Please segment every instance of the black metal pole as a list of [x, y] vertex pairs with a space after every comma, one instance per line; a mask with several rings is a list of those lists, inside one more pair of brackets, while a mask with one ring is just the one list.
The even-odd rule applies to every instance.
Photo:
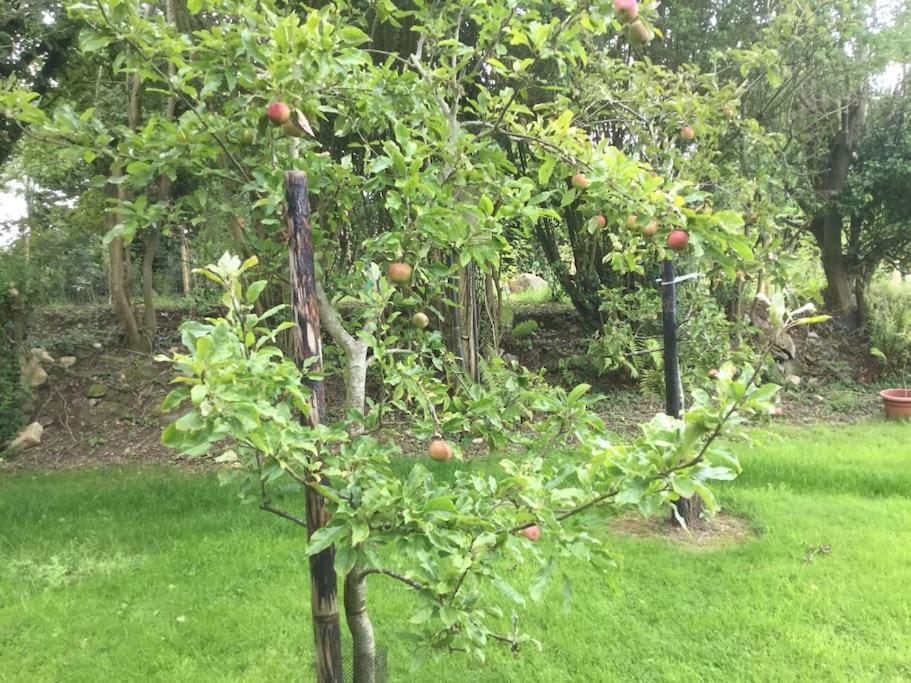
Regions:
[[664, 364], [666, 414], [680, 419], [683, 410], [682, 399], [682, 387], [679, 368], [679, 356], [677, 338], [675, 264], [672, 257], [662, 261], [662, 313], [664, 348], [663, 356]]

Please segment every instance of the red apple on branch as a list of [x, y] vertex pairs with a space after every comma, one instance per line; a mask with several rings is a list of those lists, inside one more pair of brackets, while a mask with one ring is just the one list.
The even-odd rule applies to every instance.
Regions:
[[587, 188], [590, 184], [588, 179], [583, 173], [579, 172], [572, 177], [571, 182], [573, 186], [577, 189], [583, 190]]
[[286, 103], [279, 101], [271, 103], [268, 107], [267, 112], [267, 116], [272, 123], [276, 125], [282, 125], [289, 121], [292, 112]]
[[518, 533], [523, 536], [527, 539], [531, 541], [536, 542], [540, 537], [541, 533], [540, 529], [537, 525], [533, 525], [522, 529]]
[[688, 245], [689, 239], [688, 232], [681, 230], [675, 230], [668, 235], [667, 242], [668, 247], [673, 250], [678, 251], [685, 249]]
[[639, 6], [637, 0], [615, 0], [614, 5], [616, 14], [619, 20], [624, 23], [628, 23], [634, 21], [639, 15]]
[[387, 273], [389, 280], [397, 284], [406, 284], [410, 282], [413, 270], [411, 266], [406, 263], [396, 262], [390, 265]]

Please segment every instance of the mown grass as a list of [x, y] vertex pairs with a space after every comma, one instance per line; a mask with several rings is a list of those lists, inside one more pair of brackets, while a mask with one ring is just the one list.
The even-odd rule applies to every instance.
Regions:
[[[569, 567], [576, 607], [564, 613], [559, 587], [524, 614], [522, 627], [543, 642], [543, 649], [526, 648], [516, 656], [495, 647], [484, 666], [453, 656], [409, 671], [411, 644], [403, 632], [411, 597], [381, 580], [371, 584], [372, 609], [379, 639], [389, 650], [391, 681], [467, 681], [842, 680], [899, 681], [911, 677], [911, 426], [876, 422], [845, 428], [791, 432], [743, 455], [745, 475], [721, 492], [726, 508], [750, 519], [758, 535], [745, 543], [697, 551], [660, 539], [612, 538], [611, 543], [624, 560], [617, 593], [590, 567]], [[115, 470], [5, 476], [0, 489], [0, 680], [21, 681], [278, 681], [310, 679], [311, 648], [304, 541], [294, 528], [237, 501], [233, 491], [213, 479], [164, 468], [127, 468]], [[831, 545], [831, 551], [805, 561], [808, 546]]]

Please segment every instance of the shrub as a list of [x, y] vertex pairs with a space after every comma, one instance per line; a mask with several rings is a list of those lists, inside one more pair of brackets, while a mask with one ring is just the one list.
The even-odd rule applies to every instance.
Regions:
[[24, 262], [11, 252], [0, 252], [0, 450], [16, 433], [24, 421], [24, 392], [20, 382], [19, 351], [17, 346], [25, 336], [25, 315], [28, 286]]
[[886, 282], [877, 282], [870, 287], [868, 302], [869, 308], [867, 326], [872, 346], [884, 355], [887, 369], [891, 371], [900, 371], [911, 366], [911, 286], [907, 283], [897, 284]]

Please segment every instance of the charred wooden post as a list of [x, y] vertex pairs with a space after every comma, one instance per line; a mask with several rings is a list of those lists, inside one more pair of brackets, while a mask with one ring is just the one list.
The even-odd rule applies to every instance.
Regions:
[[[285, 193], [290, 255], [290, 277], [292, 297], [292, 315], [296, 327], [292, 332], [292, 355], [300, 368], [311, 358], [317, 359], [308, 370], [319, 372], [322, 368], [321, 332], [310, 218], [307, 178], [302, 171], [288, 171], [285, 175]], [[334, 565], [334, 547], [331, 546], [310, 558], [311, 605], [316, 653], [318, 683], [342, 683], [342, 678], [341, 637], [337, 593], [337, 580]], [[325, 499], [311, 488], [306, 489], [307, 524], [309, 535], [328, 524], [330, 518]], [[323, 380], [311, 380], [309, 384], [312, 392], [309, 421], [312, 426], [319, 425], [326, 410]]]

